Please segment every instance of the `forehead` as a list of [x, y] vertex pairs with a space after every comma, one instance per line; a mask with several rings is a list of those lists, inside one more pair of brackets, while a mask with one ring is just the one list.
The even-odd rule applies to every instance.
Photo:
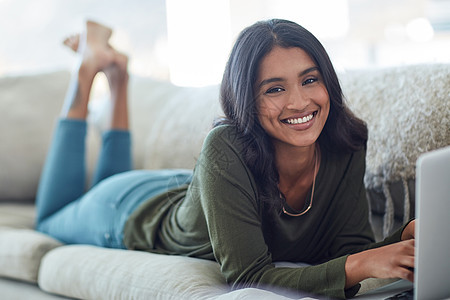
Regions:
[[283, 73], [292, 72], [300, 72], [311, 67], [315, 66], [315, 64], [309, 55], [302, 49], [297, 47], [285, 48], [277, 46], [275, 47], [262, 59], [259, 67], [258, 78], [262, 80], [268, 77], [279, 76], [283, 75]]

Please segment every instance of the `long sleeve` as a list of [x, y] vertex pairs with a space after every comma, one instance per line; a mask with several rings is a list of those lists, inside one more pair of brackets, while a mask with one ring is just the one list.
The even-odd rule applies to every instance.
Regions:
[[[358, 287], [345, 290], [345, 265], [348, 254], [394, 242], [399, 240], [400, 232], [376, 245], [368, 218], [368, 207], [363, 180], [365, 168], [365, 150], [345, 155], [322, 151], [321, 163], [317, 176], [313, 207], [308, 213], [300, 217], [292, 217], [275, 210], [263, 212], [258, 193], [258, 183], [243, 159], [243, 147], [233, 126], [218, 126], [211, 131], [205, 141], [193, 175], [193, 179], [188, 188], [163, 194], [150, 199], [131, 216], [127, 223], [124, 240], [129, 248], [161, 253], [185, 255], [215, 260], [220, 264], [222, 273], [232, 288], [255, 287], [302, 296], [307, 293], [336, 298], [344, 298], [355, 293]], [[311, 265], [306, 267], [275, 267], [275, 262], [300, 262]]]
[[212, 247], [216, 260], [220, 263], [222, 272], [230, 284], [235, 288], [254, 286], [261, 288], [268, 287], [275, 289], [285, 289], [291, 291], [301, 291], [341, 298], [344, 298], [345, 274], [344, 268], [346, 257], [337, 258], [321, 264], [307, 267], [291, 268], [276, 268], [272, 262], [272, 257], [264, 237], [256, 184], [249, 170], [243, 162], [239, 153], [239, 143], [230, 130], [218, 128], [209, 135], [205, 142], [201, 157], [196, 168], [196, 189], [200, 194], [200, 200], [205, 216]]

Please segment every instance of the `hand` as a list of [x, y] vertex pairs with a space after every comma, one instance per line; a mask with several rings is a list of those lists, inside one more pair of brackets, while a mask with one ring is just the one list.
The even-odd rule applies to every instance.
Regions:
[[411, 281], [414, 281], [414, 239], [407, 240], [378, 248], [368, 250], [348, 256], [345, 266], [346, 276], [346, 288], [350, 287], [367, 278], [399, 278]]
[[404, 229], [402, 233], [401, 238], [402, 241], [412, 239], [416, 238], [415, 237], [415, 220], [412, 220]]

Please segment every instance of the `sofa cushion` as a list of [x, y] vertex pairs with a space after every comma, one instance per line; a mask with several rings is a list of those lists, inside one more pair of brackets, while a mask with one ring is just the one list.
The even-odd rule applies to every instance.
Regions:
[[30, 229], [18, 229], [6, 227], [0, 227], [0, 276], [36, 283], [38, 278], [39, 266], [40, 266], [42, 257], [49, 251], [57, 247], [61, 246], [61, 243], [50, 237]]
[[161, 82], [146, 78], [134, 77], [131, 82], [131, 117], [133, 129], [134, 141], [138, 147], [144, 145], [144, 150], [137, 153], [143, 153], [143, 168], [148, 169], [173, 168], [185, 168], [190, 169], [194, 167], [202, 146], [204, 139], [212, 127], [213, 120], [222, 114], [219, 102], [219, 85], [200, 87], [181, 87], [165, 82]]
[[53, 126], [62, 105], [66, 88], [68, 83], [68, 72], [56, 72], [46, 74], [0, 78], [0, 134], [2, 142], [0, 146], [0, 200], [29, 201], [34, 200], [38, 179], [50, 140]]
[[[385, 233], [393, 230], [394, 216], [403, 221], [414, 215], [414, 179], [415, 161], [420, 153], [450, 145], [449, 120], [449, 110], [450, 68], [448, 64], [431, 64], [374, 70], [353, 71], [340, 74], [343, 90], [352, 108], [369, 125], [366, 182], [373, 213], [385, 214]], [[131, 123], [136, 168], [193, 168], [203, 140], [211, 126], [213, 118], [220, 114], [218, 86], [195, 88], [178, 87], [166, 82], [132, 76], [130, 82], [130, 99]], [[30, 200], [34, 198], [40, 172], [51, 136], [53, 125], [62, 104], [69, 76], [68, 71], [30, 76], [0, 78], [0, 135], [9, 142], [0, 144], [0, 200]], [[88, 146], [88, 168], [91, 175], [98, 150], [98, 140], [95, 130], [90, 130]], [[92, 116], [104, 121], [104, 114], [97, 113]]]
[[35, 208], [34, 204], [14, 203], [0, 203], [0, 227], [25, 228], [30, 229], [34, 229], [35, 217]]
[[45, 291], [70, 297], [84, 299], [197, 299], [220, 295], [229, 291], [224, 279], [216, 262], [186, 257], [154, 254], [145, 252], [115, 249], [108, 249], [83, 245], [71, 245], [58, 248], [48, 253], [43, 259], [39, 274], [39, 287]]

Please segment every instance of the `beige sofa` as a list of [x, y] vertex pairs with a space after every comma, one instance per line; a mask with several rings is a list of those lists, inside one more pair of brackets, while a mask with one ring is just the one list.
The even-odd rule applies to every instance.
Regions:
[[[60, 296], [69, 298], [96, 299], [284, 299], [282, 291], [264, 291], [251, 288], [233, 291], [227, 286], [216, 262], [176, 256], [166, 256], [143, 252], [107, 249], [84, 245], [65, 245], [33, 230], [34, 207], [33, 202], [40, 173], [55, 122], [62, 104], [69, 76], [67, 71], [27, 76], [0, 78], [0, 288], [3, 299], [56, 299]], [[450, 145], [450, 65], [435, 64], [372, 70], [352, 71], [339, 75], [350, 106], [368, 123], [370, 135], [368, 143], [366, 181], [371, 208], [372, 223], [378, 239], [391, 232], [414, 215], [414, 171], [416, 158], [424, 152]], [[130, 86], [130, 104], [135, 168], [193, 168], [201, 146], [214, 118], [220, 114], [218, 99], [218, 86], [199, 88], [180, 88], [165, 82], [132, 76]], [[88, 139], [88, 167], [90, 174], [99, 148], [98, 133], [102, 130], [109, 101], [96, 98], [92, 103]], [[374, 281], [365, 281], [363, 291], [373, 287]]]

